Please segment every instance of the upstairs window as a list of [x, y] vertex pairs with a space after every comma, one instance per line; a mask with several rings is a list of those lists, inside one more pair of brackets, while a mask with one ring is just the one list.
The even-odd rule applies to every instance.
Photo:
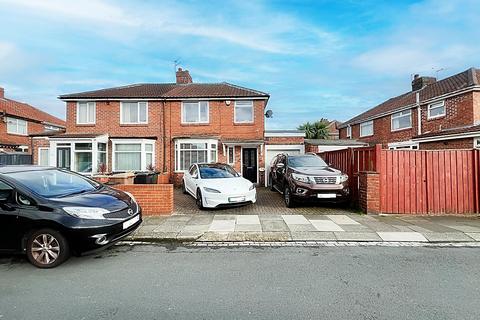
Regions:
[[148, 109], [147, 102], [121, 102], [121, 124], [148, 124]]
[[352, 136], [352, 128], [349, 124], [347, 127], [347, 138], [351, 138]]
[[27, 135], [27, 121], [21, 119], [8, 117], [6, 118], [7, 124], [7, 133], [11, 134], [26, 135]]
[[238, 100], [240, 101], [235, 101], [234, 120], [235, 123], [253, 123], [254, 119], [253, 105], [253, 101], [248, 101]]
[[95, 115], [96, 111], [95, 102], [79, 102], [77, 105], [77, 124], [95, 124]]
[[446, 110], [444, 101], [440, 101], [442, 102], [433, 103], [429, 105], [428, 106], [428, 119], [433, 119], [445, 116], [446, 114]]
[[407, 110], [393, 114], [391, 116], [391, 131], [401, 130], [404, 129], [411, 128], [412, 126], [412, 120], [411, 109]]
[[202, 101], [192, 102], [182, 102], [182, 123], [190, 124], [191, 123], [209, 123], [209, 105], [207, 101]]
[[374, 134], [373, 121], [372, 119], [372, 121], [368, 121], [360, 124], [360, 137], [364, 137], [373, 135]]

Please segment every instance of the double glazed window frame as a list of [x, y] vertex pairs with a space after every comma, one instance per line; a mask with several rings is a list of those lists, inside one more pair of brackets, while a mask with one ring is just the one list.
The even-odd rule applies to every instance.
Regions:
[[[428, 104], [427, 109], [427, 120], [431, 120], [444, 117], [446, 116], [446, 110], [445, 101], [438, 101], [440, 102], [436, 102]], [[443, 113], [432, 116], [431, 115], [431, 110], [434, 109], [440, 109], [438, 108], [443, 108]]]
[[[94, 125], [96, 122], [96, 102], [94, 101], [78, 101], [76, 107], [76, 124], [79, 125]], [[87, 108], [87, 119], [85, 122], [81, 122], [80, 119], [80, 108], [82, 104], [86, 104]], [[93, 108], [93, 119], [90, 119], [89, 114], [90, 116], [89, 108]]]
[[[182, 101], [181, 106], [181, 123], [184, 124], [209, 124], [210, 122], [210, 106], [209, 101], [203, 100], [194, 101], [190, 101], [186, 100], [188, 101]], [[186, 118], [186, 112], [185, 105], [188, 104], [197, 104], [198, 112], [198, 116], [196, 121], [187, 121]], [[201, 105], [202, 103], [206, 103], [206, 120], [202, 120], [201, 113]]]
[[346, 137], [348, 138], [352, 138], [352, 126], [348, 125], [346, 129], [347, 132]]
[[[180, 161], [181, 159], [181, 152], [184, 151], [193, 151], [193, 150], [206, 152], [206, 162], [210, 163], [218, 161], [218, 140], [214, 139], [176, 139], [175, 142], [175, 155], [174, 160], [175, 168], [175, 172], [182, 173], [188, 171], [190, 167], [193, 163], [191, 163], [182, 170]], [[181, 149], [181, 144], [206, 144], [206, 149]], [[215, 153], [215, 157], [211, 156]]]
[[[367, 121], [360, 123], [360, 137], [364, 137], [373, 136], [374, 134], [374, 124], [373, 120], [369, 120], [371, 121]], [[370, 126], [371, 124], [372, 129], [370, 133], [364, 134], [362, 129], [367, 126]]]
[[[255, 114], [254, 113], [254, 104], [253, 100], [236, 100], [234, 104], [234, 123], [239, 124], [249, 124], [254, 123]], [[250, 108], [251, 112], [251, 119], [247, 120], [240, 120], [242, 121], [237, 120], [237, 108]]]
[[[405, 110], [398, 112], [397, 112], [391, 115], [391, 130], [392, 132], [404, 130], [413, 128], [412, 127], [412, 110], [410, 109], [406, 110]], [[409, 125], [405, 127], [401, 127], [395, 128], [394, 126], [395, 120], [403, 118], [405, 118], [408, 117], [409, 119]]]
[[[112, 171], [116, 172], [139, 171], [147, 171], [148, 164], [147, 163], [147, 154], [151, 154], [152, 166], [155, 166], [155, 146], [156, 140], [148, 139], [111, 139], [112, 145]], [[120, 169], [116, 168], [116, 157], [117, 157], [116, 153], [121, 151], [116, 151], [116, 145], [121, 144], [132, 144], [136, 145], [140, 144], [141, 146], [140, 151], [130, 151], [133, 152], [140, 152], [140, 170], [134, 169], [128, 170]], [[152, 150], [147, 150], [146, 145], [152, 145]]]
[[[148, 124], [148, 122], [149, 116], [148, 118], [149, 110], [149, 106], [147, 101], [121, 101], [120, 104], [120, 124], [128, 125], [132, 124], [135, 125], [139, 125]], [[124, 121], [124, 112], [123, 107], [124, 109], [124, 104], [130, 104], [132, 103], [136, 103], [137, 105], [137, 122]], [[141, 102], [143, 104], [144, 102], [145, 106], [145, 121], [140, 121], [140, 106]]]
[[[28, 121], [19, 118], [13, 117], [6, 117], [7, 124], [7, 133], [9, 134], [27, 136], [28, 134]], [[24, 123], [25, 131], [26, 132], [19, 132], [19, 123]], [[16, 130], [11, 130], [12, 125], [13, 127], [14, 125], [15, 129]]]

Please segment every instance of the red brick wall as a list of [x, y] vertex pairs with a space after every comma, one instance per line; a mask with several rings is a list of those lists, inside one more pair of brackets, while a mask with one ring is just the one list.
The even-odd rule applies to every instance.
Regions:
[[49, 147], [50, 145], [50, 141], [46, 138], [32, 138], [33, 149], [32, 156], [32, 160], [33, 164], [38, 164], [38, 148], [41, 147]]
[[[3, 121], [3, 117], [0, 120], [0, 142], [25, 145], [29, 146], [29, 152], [31, 152], [30, 147], [30, 137], [28, 136], [13, 134], [7, 134], [7, 123]], [[44, 125], [36, 122], [27, 121], [27, 134], [31, 134], [44, 132]]]
[[473, 92], [473, 109], [474, 123], [479, 124], [480, 124], [480, 92]]
[[375, 172], [367, 172], [359, 172], [359, 205], [361, 209], [364, 213], [371, 213], [376, 214], [380, 213], [380, 183], [379, 174]]
[[137, 184], [131, 185], [115, 185], [114, 187], [117, 189], [129, 192], [133, 195], [138, 203], [142, 208], [143, 214], [148, 216], [155, 215], [168, 215], [172, 213], [174, 208], [173, 197], [173, 184], [143, 184], [145, 185]]
[[266, 144], [270, 144], [272, 145], [276, 144], [285, 145], [293, 145], [304, 144], [304, 137], [266, 137], [265, 140]]
[[473, 138], [466, 138], [462, 139], [448, 140], [431, 142], [421, 143], [419, 145], [419, 149], [424, 150], [434, 150], [457, 149], [472, 149], [473, 147]]

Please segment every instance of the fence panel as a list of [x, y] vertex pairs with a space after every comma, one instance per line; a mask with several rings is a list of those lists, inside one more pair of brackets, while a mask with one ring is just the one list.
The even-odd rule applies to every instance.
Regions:
[[0, 165], [15, 165], [32, 164], [32, 156], [28, 154], [10, 153], [12, 154], [0, 154]]

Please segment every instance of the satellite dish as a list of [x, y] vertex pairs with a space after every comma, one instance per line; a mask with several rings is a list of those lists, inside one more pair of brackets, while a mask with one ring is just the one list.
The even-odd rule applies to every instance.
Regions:
[[273, 115], [273, 111], [271, 110], [267, 110], [265, 114], [266, 119], [267, 118], [271, 118]]

